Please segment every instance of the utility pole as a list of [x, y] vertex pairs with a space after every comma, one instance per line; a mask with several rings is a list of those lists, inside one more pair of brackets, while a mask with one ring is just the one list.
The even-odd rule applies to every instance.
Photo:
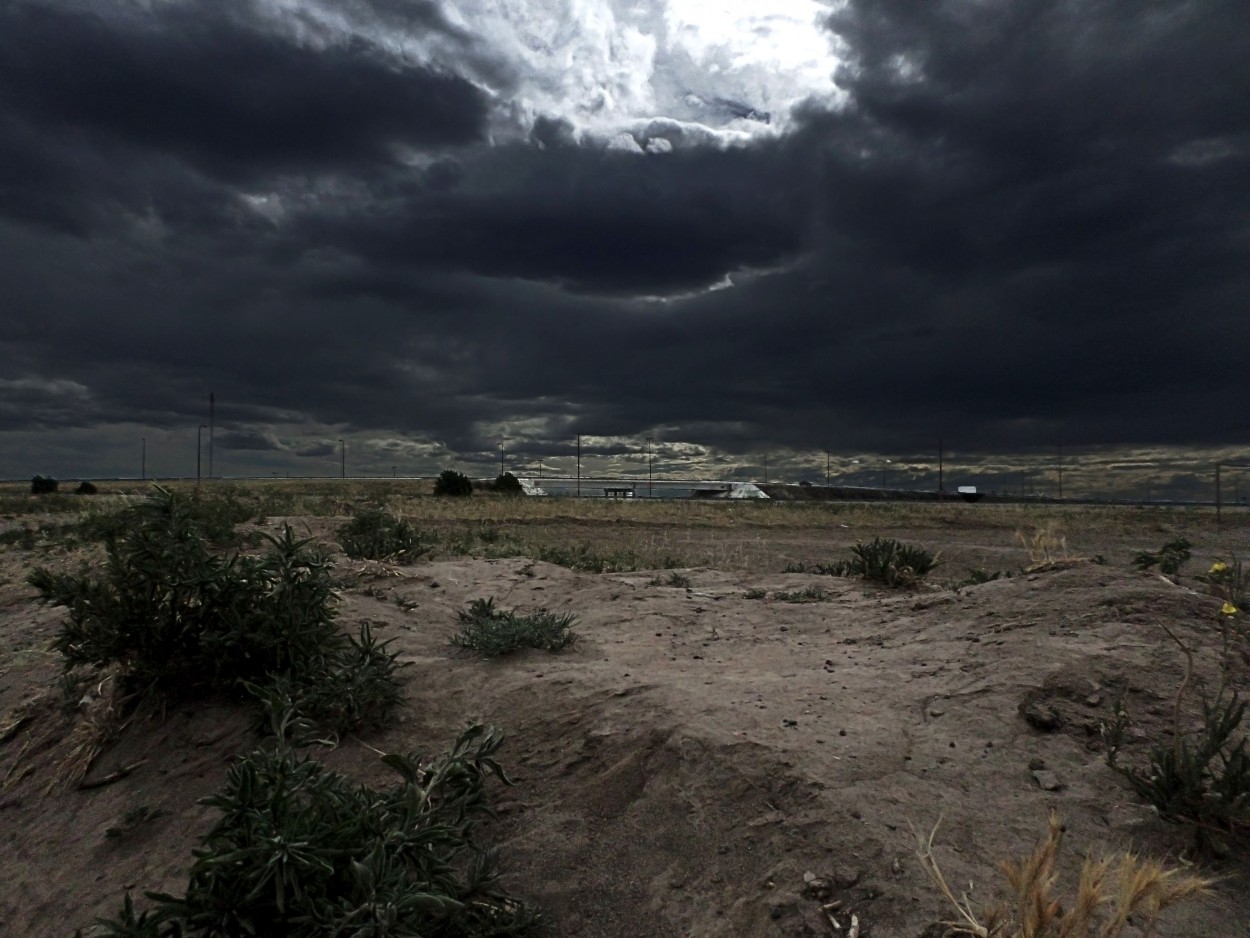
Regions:
[[215, 426], [215, 397], [214, 393], [210, 392], [210, 404], [209, 423], [208, 427], [210, 431], [209, 458], [209, 474], [210, 480], [214, 475], [214, 448]]
[[341, 447], [341, 478], [345, 480], [345, 443], [343, 439], [338, 439]]
[[202, 430], [209, 428], [204, 424], [200, 424], [197, 429], [197, 489], [201, 482], [201, 465], [202, 443]]
[[651, 449], [652, 437], [646, 437], [646, 445], [648, 468], [648, 498], [653, 497], [653, 459]]

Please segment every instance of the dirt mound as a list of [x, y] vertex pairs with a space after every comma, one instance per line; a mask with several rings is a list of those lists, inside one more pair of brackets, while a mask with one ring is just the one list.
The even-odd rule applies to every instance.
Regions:
[[[950, 914], [913, 858], [909, 823], [926, 830], [942, 815], [937, 854], [949, 879], [986, 898], [998, 880], [995, 862], [1027, 851], [1056, 807], [1068, 822], [1071, 866], [1086, 849], [1136, 847], [1176, 853], [1186, 842], [1183, 832], [1158, 822], [1105, 765], [1094, 730], [1123, 694], [1151, 734], [1166, 717], [1182, 665], [1158, 624], [1167, 623], [1209, 647], [1210, 600], [1148, 575], [1086, 563], [955, 591], [880, 591], [855, 581], [799, 574], [747, 576], [703, 569], [596, 576], [520, 559], [443, 562], [402, 569], [362, 565], [345, 595], [340, 616], [349, 628], [365, 619], [403, 655], [407, 701], [396, 724], [381, 735], [345, 740], [325, 759], [369, 782], [390, 778], [374, 750], [440, 750], [469, 721], [486, 720], [507, 730], [503, 761], [517, 784], [496, 790], [500, 817], [494, 828], [509, 889], [545, 905], [561, 936], [828, 935], [857, 915], [866, 936], [912, 938]], [[50, 702], [0, 747], [0, 810], [7, 848], [0, 857], [0, 932], [62, 935], [116, 909], [124, 890], [177, 890], [182, 887], [193, 841], [212, 821], [197, 800], [219, 786], [230, 757], [252, 745], [246, 714], [227, 706], [179, 708], [133, 721], [93, 762], [87, 781], [117, 778], [97, 787], [49, 786], [71, 725]], [[449, 645], [458, 609], [487, 596], [502, 608], [567, 610], [578, 615], [579, 643], [558, 656], [534, 651], [491, 662]], [[1243, 873], [1233, 868], [1212, 896], [1174, 911], [1163, 934], [1244, 935], [1250, 900]], [[55, 681], [56, 660], [33, 652], [10, 667], [0, 686], [4, 713]], [[11, 648], [36, 647], [56, 617], [14, 601], [0, 605], [2, 633]], [[1056, 715], [1053, 727], [1029, 720], [1030, 709]], [[823, 593], [818, 601], [785, 601], [810, 587]], [[1045, 788], [1036, 776], [1039, 761], [1057, 784]]]

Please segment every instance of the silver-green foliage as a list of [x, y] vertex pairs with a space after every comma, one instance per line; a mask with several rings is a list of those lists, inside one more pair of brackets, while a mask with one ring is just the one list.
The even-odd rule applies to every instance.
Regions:
[[54, 642], [69, 668], [79, 665], [118, 665], [127, 688], [138, 693], [180, 697], [281, 684], [304, 713], [341, 730], [359, 721], [358, 716], [382, 721], [399, 698], [394, 659], [364, 626], [356, 638], [342, 631], [335, 621], [329, 559], [287, 528], [279, 536], [265, 535], [266, 549], [256, 557], [212, 548], [192, 503], [159, 488], [150, 499], [124, 512], [117, 532], [108, 539], [103, 568], [66, 574], [39, 567], [28, 577], [43, 601], [68, 608], [69, 614]]
[[346, 556], [356, 559], [382, 560], [402, 564], [411, 563], [432, 549], [432, 544], [424, 543], [420, 533], [409, 522], [396, 518], [384, 511], [374, 510], [361, 513], [337, 530], [337, 536]]
[[459, 613], [460, 631], [451, 638], [453, 644], [493, 657], [528, 648], [552, 651], [562, 650], [575, 642], [578, 636], [570, 629], [576, 618], [571, 614], [558, 614], [541, 609], [528, 615], [497, 609], [492, 599], [479, 599], [472, 602], [468, 609]]
[[180, 936], [279, 935], [300, 938], [328, 936], [523, 936], [533, 934], [541, 921], [536, 908], [510, 897], [497, 883], [496, 852], [479, 841], [479, 823], [491, 816], [486, 787], [489, 776], [511, 785], [496, 757], [503, 736], [496, 729], [474, 724], [462, 733], [449, 751], [430, 760], [418, 754], [387, 754], [381, 758], [400, 778], [389, 789], [365, 787], [296, 750], [292, 741], [312, 730], [285, 711], [271, 711], [277, 743], [236, 760], [221, 791], [201, 802], [220, 811], [219, 820], [199, 844], [184, 896], [148, 893], [155, 906], [138, 913], [128, 893], [119, 918], [101, 923], [108, 938], [176, 938]]

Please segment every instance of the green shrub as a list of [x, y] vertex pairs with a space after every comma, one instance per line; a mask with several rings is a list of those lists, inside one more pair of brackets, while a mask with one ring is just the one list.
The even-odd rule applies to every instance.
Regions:
[[497, 493], [509, 495], [520, 495], [524, 493], [523, 487], [517, 478], [510, 472], [506, 472], [501, 474], [497, 477], [492, 485], [492, 489]]
[[67, 607], [69, 615], [54, 643], [64, 657], [67, 669], [77, 665], [121, 665], [121, 679], [128, 691], [174, 697], [284, 684], [295, 701], [317, 700], [322, 688], [360, 697], [320, 711], [335, 728], [346, 728], [356, 721], [333, 719], [336, 712], [382, 720], [397, 698], [393, 657], [363, 628], [358, 639], [351, 638], [335, 625], [329, 560], [285, 528], [280, 536], [265, 535], [268, 546], [263, 555], [251, 557], [212, 551], [194, 512], [195, 504], [159, 488], [149, 500], [123, 512], [119, 531], [106, 544], [107, 562], [98, 575], [56, 573], [40, 567], [28, 577], [43, 601]]
[[472, 495], [473, 489], [472, 481], [465, 475], [454, 470], [447, 469], [443, 471], [436, 481], [434, 488], [434, 494], [439, 496], [468, 497]]
[[346, 555], [355, 559], [383, 560], [402, 564], [411, 563], [432, 549], [432, 545], [424, 544], [418, 531], [407, 521], [397, 519], [384, 511], [373, 510], [361, 513], [337, 530], [337, 537]]
[[148, 894], [157, 905], [138, 914], [128, 893], [119, 918], [102, 924], [112, 938], [267, 935], [312, 938], [327, 936], [522, 936], [533, 934], [542, 921], [536, 909], [502, 892], [497, 881], [497, 852], [481, 844], [477, 828], [491, 813], [485, 790], [489, 775], [511, 785], [495, 756], [503, 738], [496, 729], [474, 725], [461, 734], [449, 752], [427, 761], [419, 755], [386, 754], [381, 759], [400, 776], [396, 785], [378, 790], [362, 785], [308, 757], [297, 754], [286, 738], [294, 728], [286, 715], [278, 718], [279, 745], [243, 756], [230, 767], [223, 790], [201, 802], [219, 810], [220, 818], [199, 844], [184, 896]]
[[901, 543], [895, 540], [877, 537], [867, 544], [861, 542], [851, 547], [853, 557], [846, 563], [844, 575], [855, 575], [889, 586], [910, 586], [920, 581], [939, 564], [939, 556], [919, 547]]
[[578, 636], [570, 629], [576, 618], [571, 614], [555, 614], [542, 609], [523, 617], [511, 611], [503, 611], [496, 608], [492, 599], [478, 599], [471, 603], [468, 610], [459, 612], [460, 631], [451, 638], [452, 644], [494, 657], [526, 648], [559, 651], [573, 644]]
[[55, 478], [45, 477], [36, 474], [32, 479], [31, 486], [31, 494], [38, 495], [57, 493], [59, 486], [59, 482]]
[[1163, 545], [1159, 551], [1153, 553], [1149, 552], [1141, 552], [1135, 557], [1133, 564], [1143, 570], [1147, 570], [1154, 566], [1158, 565], [1161, 572], [1168, 575], [1174, 575], [1178, 573], [1185, 562], [1189, 561], [1191, 554], [1190, 549], [1192, 545], [1190, 541], [1183, 537], [1177, 537]]
[[1168, 625], [1161, 626], [1186, 658], [1185, 674], [1174, 700], [1170, 740], [1151, 746], [1144, 766], [1122, 765], [1118, 760], [1130, 720], [1123, 700], [1117, 703], [1112, 720], [1101, 727], [1108, 765], [1124, 777], [1139, 797], [1153, 805], [1164, 819], [1192, 823], [1199, 848], [1215, 844], [1228, 835], [1243, 835], [1250, 830], [1250, 743], [1242, 726], [1248, 704], [1231, 685], [1231, 677], [1248, 638], [1242, 620], [1244, 612], [1226, 599], [1218, 614], [1221, 632], [1220, 684], [1214, 693], [1201, 691], [1202, 724], [1192, 729], [1184, 724], [1183, 703], [1193, 678], [1195, 649], [1184, 643]]
[[794, 603], [804, 603], [823, 602], [828, 598], [828, 594], [813, 585], [800, 590], [792, 591], [775, 591], [774, 599], [781, 602]]

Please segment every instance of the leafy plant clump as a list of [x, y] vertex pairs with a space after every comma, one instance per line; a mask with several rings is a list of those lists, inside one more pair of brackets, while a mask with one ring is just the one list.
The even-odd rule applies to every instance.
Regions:
[[493, 657], [528, 648], [552, 651], [559, 651], [573, 644], [578, 636], [571, 629], [576, 618], [571, 614], [557, 614], [542, 609], [525, 616], [496, 608], [492, 599], [475, 599], [467, 609], [459, 613], [460, 631], [451, 638], [453, 644]]
[[1217, 614], [1221, 632], [1220, 682], [1215, 692], [1201, 691], [1201, 726], [1187, 727], [1182, 707], [1193, 680], [1195, 650], [1166, 625], [1161, 626], [1186, 659], [1185, 673], [1173, 703], [1171, 740], [1153, 745], [1143, 766], [1123, 765], [1118, 760], [1130, 719], [1123, 701], [1117, 703], [1113, 719], [1101, 728], [1108, 765], [1125, 778], [1138, 796], [1153, 805], [1164, 818], [1193, 825], [1197, 848], [1221, 847], [1226, 839], [1250, 833], [1250, 746], [1243, 724], [1248, 704], [1231, 685], [1232, 672], [1245, 650], [1247, 634], [1242, 618], [1245, 613], [1228, 598], [1236, 588], [1235, 578], [1223, 576], [1229, 568], [1218, 561], [1207, 575], [1224, 588], [1216, 594], [1225, 600]]
[[363, 626], [357, 638], [342, 632], [335, 624], [329, 560], [285, 528], [280, 536], [266, 535], [267, 548], [259, 557], [212, 550], [200, 521], [186, 500], [160, 488], [150, 499], [123, 512], [119, 528], [106, 542], [107, 560], [102, 570], [68, 574], [38, 568], [28, 577], [43, 601], [68, 608], [69, 615], [54, 643], [69, 669], [79, 665], [119, 666], [122, 685], [127, 694], [178, 698], [212, 693], [277, 688], [301, 713], [340, 730], [363, 720], [382, 721], [399, 699], [394, 657]]
[[489, 776], [511, 785], [495, 756], [503, 738], [496, 729], [475, 725], [464, 731], [447, 753], [426, 761], [421, 755], [386, 754], [381, 759], [400, 776], [396, 785], [377, 790], [359, 784], [294, 749], [287, 739], [295, 729], [288, 715], [278, 717], [278, 745], [243, 756], [231, 766], [223, 790], [201, 803], [219, 809], [221, 817], [199, 844], [184, 896], [148, 893], [156, 907], [137, 913], [128, 893], [119, 918], [102, 923], [112, 938], [238, 935], [284, 935], [293, 938], [318, 938], [329, 935], [384, 936], [523, 936], [533, 934], [542, 921], [537, 909], [506, 894], [497, 883], [497, 852], [479, 843], [478, 827], [491, 813], [485, 789]]
[[473, 485], [471, 480], [465, 475], [454, 470], [447, 469], [443, 471], [435, 482], [434, 493], [437, 496], [468, 497], [473, 494]]
[[868, 543], [859, 542], [851, 548], [852, 556], [843, 575], [854, 575], [889, 586], [912, 586], [919, 582], [939, 564], [940, 557], [923, 548], [901, 543], [895, 540], [877, 537]]
[[432, 545], [423, 543], [420, 533], [407, 521], [398, 519], [386, 512], [378, 510], [364, 511], [337, 530], [337, 537], [346, 555], [354, 559], [380, 560], [403, 564], [411, 563], [432, 550]]
[[1166, 542], [1157, 552], [1141, 552], [1135, 557], [1133, 564], [1142, 570], [1148, 570], [1157, 565], [1162, 573], [1169, 575], [1179, 574], [1181, 568], [1191, 557], [1191, 542], [1182, 536]]

